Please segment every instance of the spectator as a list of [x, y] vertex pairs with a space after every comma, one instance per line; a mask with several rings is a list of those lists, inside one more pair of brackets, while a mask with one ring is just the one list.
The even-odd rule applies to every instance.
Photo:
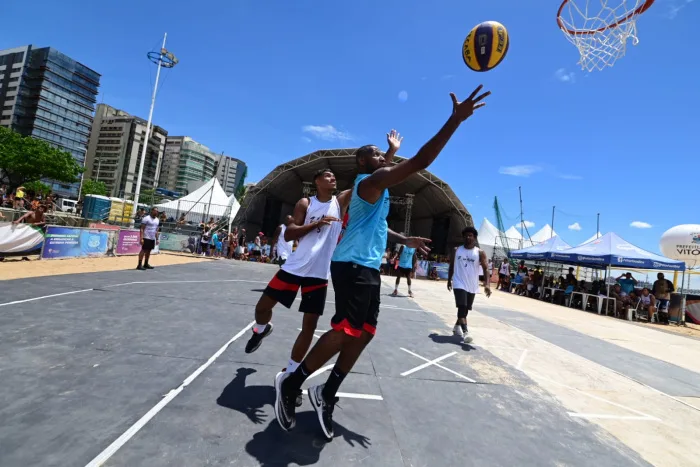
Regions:
[[16, 189], [14, 195], [14, 201], [13, 208], [16, 209], [24, 209], [25, 199], [26, 195], [26, 191], [25, 187], [21, 186], [17, 188]]
[[649, 289], [646, 287], [643, 288], [640, 296], [639, 309], [646, 313], [646, 318], [651, 324], [654, 313], [656, 313], [656, 301], [655, 296], [651, 294]]
[[653, 294], [658, 304], [657, 306], [659, 311], [667, 314], [670, 297], [674, 290], [673, 283], [665, 278], [663, 273], [657, 273], [657, 279], [654, 283], [652, 288]]
[[46, 223], [44, 215], [45, 211], [45, 207], [43, 205], [39, 205], [35, 211], [30, 211], [26, 213], [21, 217], [17, 220], [13, 222], [14, 225], [24, 222], [28, 223], [35, 227], [39, 227], [43, 228]]
[[571, 285], [575, 287], [579, 284], [574, 273], [574, 268], [570, 267], [568, 271], [568, 273], [565, 279], [564, 286], [568, 286]]
[[499, 269], [499, 281], [497, 285], [496, 289], [506, 290], [505, 283], [505, 279], [510, 277], [510, 265], [507, 258], [503, 258], [503, 261]]
[[623, 293], [628, 296], [634, 292], [635, 285], [637, 284], [637, 280], [633, 278], [632, 274], [628, 272], [628, 273], [622, 275], [616, 279], [617, 283], [620, 284]]
[[202, 251], [201, 256], [207, 256], [209, 255], [209, 251], [211, 238], [211, 233], [209, 228], [205, 227], [200, 240], [201, 247]]

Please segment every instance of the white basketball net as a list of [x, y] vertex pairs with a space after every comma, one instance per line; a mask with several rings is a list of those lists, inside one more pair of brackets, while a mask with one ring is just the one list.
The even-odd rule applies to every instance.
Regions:
[[[646, 0], [569, 0], [564, 7], [559, 17], [562, 26], [562, 30], [569, 41], [576, 46], [580, 54], [580, 59], [579, 63], [584, 70], [592, 71], [612, 67], [617, 60], [625, 55], [627, 43], [631, 39], [633, 46], [639, 42], [636, 33], [636, 20], [639, 15], [634, 14], [624, 21], [620, 22], [643, 5]], [[589, 32], [586, 34], [572, 34], [568, 31], [580, 33]], [[618, 26], [608, 27], [619, 22]]]

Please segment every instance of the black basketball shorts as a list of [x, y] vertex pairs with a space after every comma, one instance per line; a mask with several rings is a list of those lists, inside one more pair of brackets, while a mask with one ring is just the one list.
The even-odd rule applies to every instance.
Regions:
[[411, 274], [413, 270], [411, 269], [413, 268], [407, 268], [399, 267], [398, 270], [399, 274], [397, 274], [401, 277], [410, 277]]
[[155, 240], [151, 239], [148, 239], [144, 238], [143, 241], [142, 250], [145, 251], [150, 251], [154, 249], [155, 247]]
[[379, 270], [374, 269], [347, 262], [331, 262], [331, 275], [335, 294], [336, 312], [331, 321], [331, 328], [337, 331], [342, 331], [353, 337], [360, 337], [364, 331], [374, 335], [376, 331], [380, 302], [380, 292], [381, 282]]
[[459, 308], [466, 307], [467, 310], [471, 310], [474, 302], [475, 294], [467, 291], [463, 289], [459, 289], [455, 288], [453, 290], [455, 298], [456, 307]]
[[310, 277], [303, 277], [295, 275], [283, 270], [279, 270], [265, 289], [264, 294], [272, 298], [287, 308], [291, 308], [301, 287], [301, 303], [299, 309], [300, 312], [322, 315], [325, 307], [328, 285], [328, 280]]

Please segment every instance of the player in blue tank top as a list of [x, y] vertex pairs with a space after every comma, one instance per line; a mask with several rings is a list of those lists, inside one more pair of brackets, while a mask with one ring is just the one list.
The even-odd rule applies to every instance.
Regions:
[[411, 276], [414, 272], [417, 261], [416, 249], [403, 245], [399, 252], [399, 262], [396, 281], [395, 284], [395, 289], [391, 296], [398, 296], [398, 289], [401, 277], [406, 277], [409, 297], [413, 299], [413, 294], [411, 290]]
[[432, 163], [461, 124], [472, 115], [475, 110], [486, 105], [481, 101], [491, 93], [478, 94], [483, 87], [479, 85], [465, 101], [459, 103], [454, 94], [450, 94], [453, 106], [451, 115], [438, 133], [425, 144], [414, 157], [393, 165], [375, 145], [363, 146], [356, 151], [356, 161], [359, 174], [356, 178], [349, 207], [349, 221], [343, 237], [335, 251], [331, 265], [331, 275], [335, 292], [336, 312], [331, 321], [332, 330], [324, 333], [294, 373], [279, 373], [275, 380], [276, 399], [274, 408], [276, 417], [283, 430], [288, 431], [295, 426], [295, 399], [304, 381], [338, 353], [337, 361], [325, 384], [309, 388], [308, 393], [311, 404], [317, 413], [322, 430], [327, 438], [333, 439], [332, 415], [337, 398], [336, 394], [344, 378], [348, 374], [375, 333], [380, 303], [380, 270], [382, 256], [388, 239], [427, 254], [427, 239], [412, 237], [407, 238], [388, 229], [386, 219], [389, 209], [389, 196], [388, 189], [401, 183], [414, 174], [425, 169]]

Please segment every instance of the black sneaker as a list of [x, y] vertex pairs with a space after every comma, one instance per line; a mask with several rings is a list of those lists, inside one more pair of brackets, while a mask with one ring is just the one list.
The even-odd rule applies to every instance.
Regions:
[[257, 333], [253, 329], [253, 334], [246, 345], [245, 350], [246, 353], [252, 353], [256, 351], [260, 346], [264, 338], [271, 334], [273, 327], [273, 323], [268, 323], [265, 329], [262, 333]]
[[290, 375], [284, 372], [279, 372], [276, 376], [274, 382], [276, 396], [274, 409], [276, 418], [281, 428], [285, 431], [289, 431], [293, 429], [296, 421], [295, 416], [295, 403], [296, 395], [284, 391], [283, 384], [284, 380]]
[[155, 269], [154, 267], [148, 264], [146, 264], [142, 267], [145, 269]]
[[145, 270], [145, 268], [143, 266], [139, 265], [138, 265], [136, 269], [137, 270]]
[[329, 441], [333, 439], [334, 434], [332, 416], [335, 405], [339, 400], [337, 397], [333, 399], [332, 403], [328, 403], [323, 397], [322, 392], [324, 385], [321, 385], [308, 388], [308, 393], [311, 404], [317, 414], [322, 430]]

